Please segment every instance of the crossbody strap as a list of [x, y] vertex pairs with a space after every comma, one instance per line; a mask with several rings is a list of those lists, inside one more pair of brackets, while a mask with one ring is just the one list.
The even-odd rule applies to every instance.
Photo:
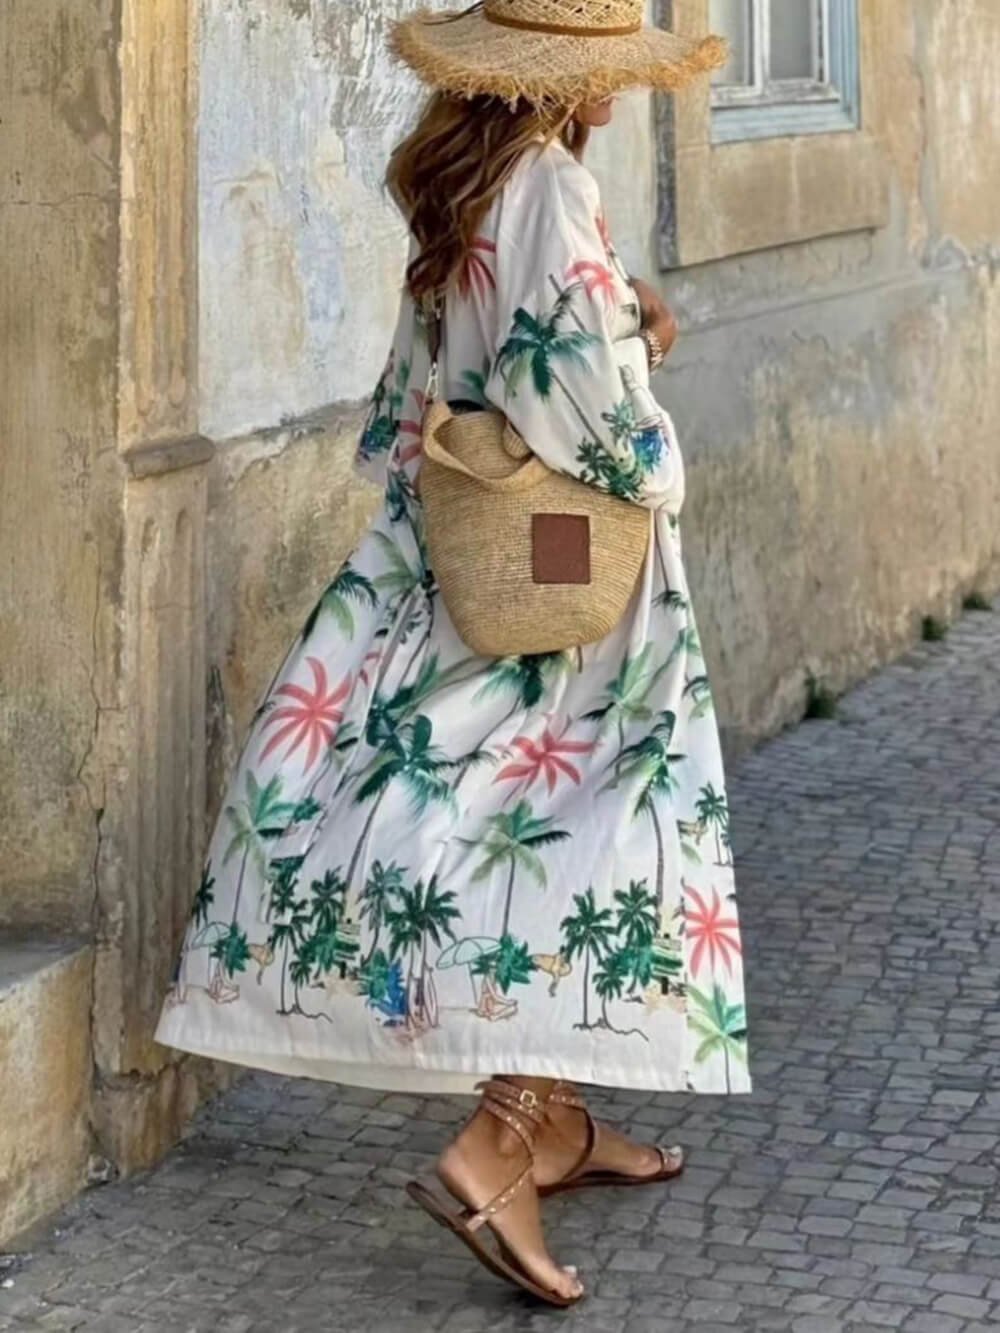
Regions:
[[427, 385], [425, 391], [425, 403], [429, 404], [437, 398], [439, 383], [439, 359], [443, 336], [444, 293], [434, 293], [423, 296], [421, 306], [427, 335], [430, 361]]

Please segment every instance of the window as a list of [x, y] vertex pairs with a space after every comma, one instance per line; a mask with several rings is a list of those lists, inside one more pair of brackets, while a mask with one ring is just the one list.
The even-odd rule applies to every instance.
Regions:
[[[713, 81], [703, 79], [678, 96], [662, 95], [656, 99], [659, 257], [664, 268], [679, 268], [822, 236], [885, 226], [889, 216], [889, 167], [883, 132], [885, 37], [880, 4], [845, 0], [654, 0], [653, 12], [661, 27], [694, 38], [710, 27], [730, 39], [731, 60]], [[865, 116], [858, 115], [862, 93]]]
[[857, 0], [709, 0], [710, 29], [727, 37], [732, 51], [728, 63], [713, 74], [711, 94], [712, 141], [719, 142], [857, 129], [859, 124]]

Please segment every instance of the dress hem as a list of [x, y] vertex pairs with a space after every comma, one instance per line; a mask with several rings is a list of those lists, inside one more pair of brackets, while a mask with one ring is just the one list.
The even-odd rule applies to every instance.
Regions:
[[669, 1083], [637, 1080], [634, 1074], [613, 1076], [602, 1070], [583, 1070], [577, 1065], [572, 1069], [544, 1057], [532, 1056], [518, 1057], [515, 1066], [498, 1055], [490, 1065], [468, 1070], [354, 1062], [255, 1050], [227, 1049], [190, 1039], [168, 1039], [156, 1037], [160, 1044], [204, 1058], [217, 1060], [288, 1077], [300, 1077], [380, 1091], [414, 1093], [424, 1095], [472, 1095], [478, 1082], [495, 1075], [512, 1075], [563, 1080], [611, 1089], [694, 1095], [741, 1096], [753, 1093], [752, 1083], [748, 1078], [745, 1087], [733, 1089], [700, 1089]]

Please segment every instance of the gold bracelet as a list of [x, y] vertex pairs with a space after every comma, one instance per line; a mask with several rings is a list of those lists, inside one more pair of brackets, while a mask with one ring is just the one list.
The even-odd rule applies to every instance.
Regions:
[[640, 331], [640, 335], [646, 343], [649, 362], [649, 370], [654, 373], [663, 363], [665, 356], [662, 344], [657, 335], [652, 330], [645, 328]]

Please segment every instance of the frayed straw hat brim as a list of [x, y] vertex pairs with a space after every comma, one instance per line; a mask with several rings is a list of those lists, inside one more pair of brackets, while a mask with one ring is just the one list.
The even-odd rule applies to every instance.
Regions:
[[628, 35], [584, 37], [523, 31], [496, 26], [479, 11], [443, 22], [441, 13], [423, 9], [390, 29], [389, 48], [427, 84], [458, 96], [494, 95], [512, 104], [522, 98], [537, 105], [566, 107], [603, 98], [632, 87], [645, 87], [674, 92], [700, 75], [726, 63], [728, 46], [722, 37], [687, 38], [648, 26]]

